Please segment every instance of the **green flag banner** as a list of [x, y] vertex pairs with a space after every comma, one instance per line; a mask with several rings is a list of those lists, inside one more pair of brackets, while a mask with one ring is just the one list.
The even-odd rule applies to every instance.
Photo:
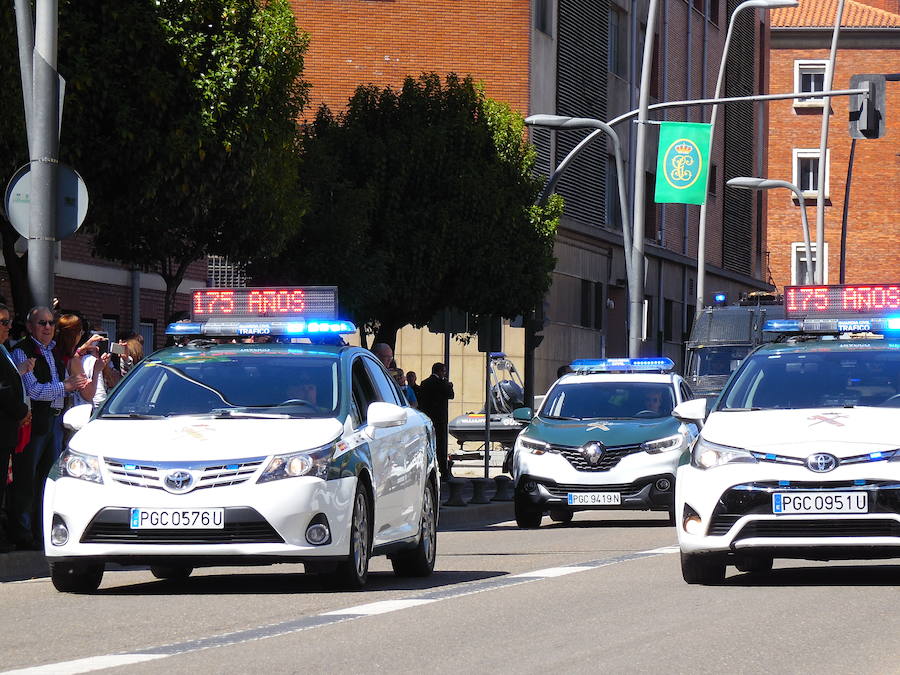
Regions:
[[710, 125], [698, 123], [662, 122], [660, 126], [659, 144], [655, 191], [655, 203], [671, 203], [704, 204], [707, 191], [708, 163], [710, 143]]

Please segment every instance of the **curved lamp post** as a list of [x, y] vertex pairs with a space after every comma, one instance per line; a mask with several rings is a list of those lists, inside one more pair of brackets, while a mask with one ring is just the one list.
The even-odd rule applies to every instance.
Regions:
[[775, 188], [785, 188], [791, 190], [799, 200], [802, 231], [806, 253], [805, 267], [806, 271], [806, 284], [814, 281], [814, 271], [810, 239], [810, 234], [804, 195], [797, 185], [786, 181], [751, 177], [736, 177], [727, 181], [726, 185], [735, 188], [757, 190], [763, 190]]
[[[642, 319], [642, 303], [638, 298], [633, 256], [633, 241], [627, 201], [627, 191], [624, 180], [625, 172], [619, 135], [606, 123], [592, 118], [576, 118], [553, 115], [538, 114], [526, 118], [525, 124], [556, 129], [595, 129], [603, 132], [610, 137], [612, 141], [616, 165], [618, 190], [622, 222], [622, 226], [625, 255], [626, 276], [628, 281], [629, 307], [628, 351], [631, 358], [640, 356], [639, 349], [640, 323]], [[552, 194], [564, 167], [577, 153], [570, 153], [557, 168], [538, 199], [538, 203], [542, 203]]]
[[[799, 5], [798, 0], [747, 0], [736, 7], [730, 18], [725, 40], [716, 85], [714, 98], [721, 98], [721, 91], [723, 87], [726, 63], [736, 17], [745, 9], [768, 9], [794, 7]], [[701, 206], [699, 219], [698, 234], [697, 265], [697, 298], [695, 308], [695, 316], [700, 316], [704, 307], [705, 285], [705, 251], [707, 206], [705, 201]], [[719, 105], [713, 103], [710, 120], [710, 158], [712, 154], [712, 149], [715, 139], [715, 127]]]

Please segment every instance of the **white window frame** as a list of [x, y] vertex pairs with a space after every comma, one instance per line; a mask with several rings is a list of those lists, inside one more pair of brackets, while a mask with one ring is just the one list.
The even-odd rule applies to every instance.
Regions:
[[[817, 72], [821, 69], [823, 76], [827, 69], [827, 60], [799, 59], [794, 61], [794, 92], [801, 92], [801, 76], [806, 72]], [[825, 100], [824, 96], [819, 98], [801, 99], [794, 99], [793, 106], [796, 108], [823, 108]]]
[[[792, 151], [792, 183], [800, 188], [799, 173], [799, 159], [817, 159], [821, 156], [818, 148], [794, 148]], [[830, 149], [827, 149], [825, 163], [824, 198], [829, 199], [830, 193]], [[816, 198], [818, 194], [817, 190], [803, 190], [802, 194], [807, 198]], [[794, 198], [796, 201], [796, 194]]]
[[[806, 256], [805, 242], [791, 242], [791, 285], [801, 285], [800, 275], [801, 269], [805, 267], [805, 254]], [[823, 246], [824, 254], [824, 270], [823, 283], [828, 284], [828, 258], [829, 246], [826, 241]], [[816, 243], [811, 241], [810, 245], [815, 264], [817, 261]], [[812, 280], [808, 283], [813, 284]]]

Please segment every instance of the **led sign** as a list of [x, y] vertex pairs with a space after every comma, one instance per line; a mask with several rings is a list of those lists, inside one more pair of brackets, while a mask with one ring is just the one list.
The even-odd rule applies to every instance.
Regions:
[[269, 319], [299, 317], [313, 317], [326, 320], [337, 318], [337, 287], [263, 287], [241, 288], [212, 288], [196, 289], [192, 291], [192, 321], [197, 322], [211, 319], [228, 320]]
[[863, 317], [883, 317], [894, 314], [900, 314], [900, 284], [850, 284], [846, 285], [785, 286], [784, 299], [785, 318], [818, 318], [859, 319]]

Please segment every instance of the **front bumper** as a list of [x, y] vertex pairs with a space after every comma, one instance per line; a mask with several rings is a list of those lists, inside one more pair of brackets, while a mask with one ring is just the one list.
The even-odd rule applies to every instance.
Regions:
[[[687, 465], [679, 468], [676, 492], [676, 526], [681, 551], [688, 553], [716, 552], [735, 553], [749, 552], [787, 558], [828, 559], [877, 558], [900, 556], [900, 464], [884, 462], [857, 466], [847, 466], [828, 474], [828, 480], [801, 467], [778, 467], [777, 476], [770, 465], [740, 465], [719, 467], [703, 471]], [[820, 493], [865, 491], [868, 495], [868, 512], [851, 514], [774, 514], [772, 493], [793, 491]], [[686, 518], [693, 515], [701, 522], [691, 524], [693, 533], [686, 530]]]
[[[111, 483], [97, 484], [71, 478], [48, 479], [45, 491], [44, 512], [45, 553], [50, 561], [89, 559], [126, 564], [144, 564], [176, 558], [183, 564], [246, 564], [338, 558], [349, 554], [349, 527], [356, 484], [356, 477], [325, 481], [310, 477], [297, 477], [262, 484], [252, 483], [198, 490], [178, 496], [162, 490]], [[224, 527], [220, 529], [131, 529], [129, 523], [130, 509], [135, 507], [185, 509], [224, 508]], [[331, 542], [316, 546], [306, 541], [306, 531], [312, 520], [327, 518]], [[62, 519], [68, 530], [68, 541], [60, 547], [51, 543], [51, 534], [54, 517]]]
[[[519, 497], [542, 509], [567, 510], [571, 511], [620, 509], [631, 510], [668, 510], [672, 507], [674, 498], [674, 477], [671, 473], [643, 477], [631, 483], [594, 485], [558, 483], [548, 479], [526, 475], [521, 478], [516, 489]], [[610, 492], [619, 494], [621, 503], [616, 505], [569, 505], [568, 494], [581, 494], [590, 492]]]

